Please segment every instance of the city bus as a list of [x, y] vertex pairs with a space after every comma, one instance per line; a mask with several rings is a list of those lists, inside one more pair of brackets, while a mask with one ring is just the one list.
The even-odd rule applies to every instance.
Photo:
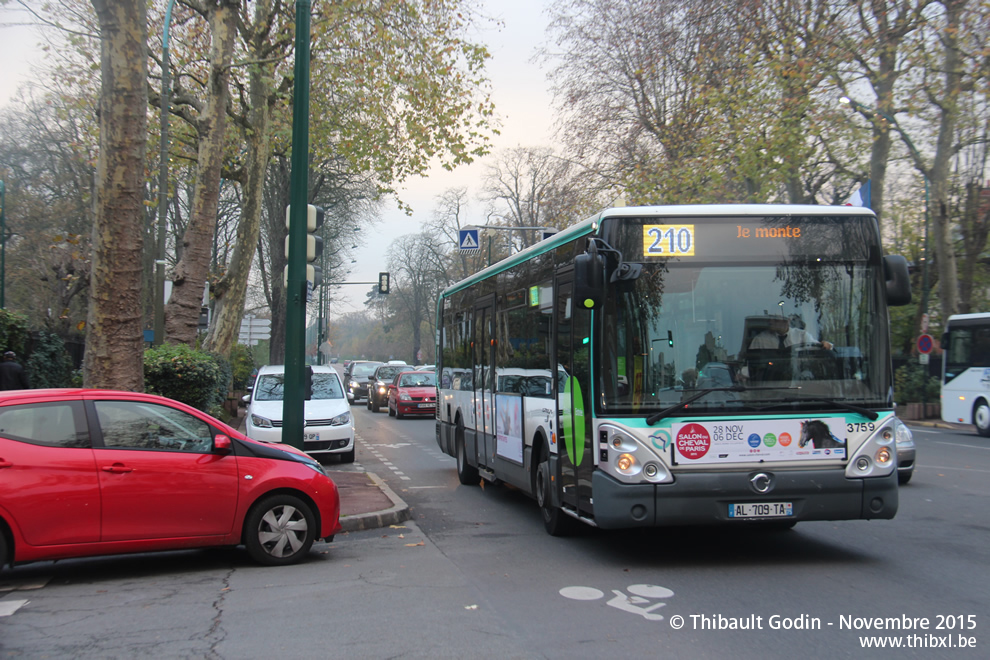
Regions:
[[804, 520], [891, 519], [898, 507], [894, 411], [887, 306], [911, 302], [907, 262], [898, 255], [883, 256], [876, 216], [866, 208], [786, 205], [713, 205], [611, 208], [582, 221], [443, 290], [437, 309], [438, 375], [437, 438], [441, 450], [454, 457], [460, 483], [507, 482], [535, 499], [549, 534], [566, 534], [578, 521], [604, 529], [723, 523], [785, 528]]
[[951, 315], [945, 326], [942, 342], [943, 355], [941, 393], [941, 414], [944, 421], [974, 425], [980, 436], [990, 437], [990, 364], [990, 313]]

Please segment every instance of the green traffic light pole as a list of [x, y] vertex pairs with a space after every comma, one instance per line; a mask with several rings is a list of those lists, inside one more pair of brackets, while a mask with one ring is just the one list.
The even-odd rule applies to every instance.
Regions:
[[6, 237], [7, 233], [6, 228], [5, 203], [5, 182], [0, 180], [0, 309], [5, 309], [5, 257]]
[[296, 16], [292, 146], [290, 187], [289, 245], [286, 298], [285, 378], [284, 385], [282, 442], [303, 449], [303, 433], [305, 422], [304, 380], [305, 358], [305, 322], [307, 291], [306, 266], [306, 246], [308, 203], [310, 36], [311, 4], [309, 0], [296, 0]]
[[168, 161], [168, 130], [170, 99], [169, 31], [172, 11], [175, 0], [169, 0], [164, 17], [162, 40], [162, 85], [160, 111], [159, 192], [158, 208], [157, 251], [155, 262], [154, 327], [153, 345], [157, 346], [162, 344], [164, 339], [165, 263], [166, 224]]

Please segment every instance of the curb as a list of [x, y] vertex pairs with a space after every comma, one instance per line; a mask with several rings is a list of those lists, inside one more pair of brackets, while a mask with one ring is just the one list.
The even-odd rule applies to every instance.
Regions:
[[937, 428], [949, 430], [976, 432], [975, 427], [971, 425], [934, 420], [906, 420], [902, 419], [900, 420], [909, 426], [917, 426]]
[[400, 498], [375, 474], [371, 472], [365, 472], [380, 490], [390, 499], [393, 504], [391, 508], [381, 511], [340, 517], [341, 533], [381, 528], [398, 524], [411, 518], [408, 505]]

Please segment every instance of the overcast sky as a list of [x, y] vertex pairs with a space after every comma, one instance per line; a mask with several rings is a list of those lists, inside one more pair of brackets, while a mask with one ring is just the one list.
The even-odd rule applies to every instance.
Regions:
[[[488, 68], [501, 133], [494, 142], [495, 149], [517, 147], [549, 146], [552, 123], [550, 100], [545, 73], [532, 59], [536, 50], [544, 41], [546, 21], [545, 9], [552, 0], [484, 0], [486, 14], [502, 19], [504, 28], [482, 32], [477, 39], [487, 44], [492, 55]], [[484, 168], [484, 159], [472, 165], [449, 172], [437, 167], [427, 177], [409, 180], [401, 192], [402, 199], [415, 209], [411, 217], [400, 212], [390, 200], [384, 208], [380, 223], [367, 231], [363, 247], [355, 254], [356, 263], [348, 281], [376, 281], [378, 272], [386, 269], [385, 254], [392, 241], [401, 236], [417, 232], [421, 224], [432, 216], [435, 197], [451, 187], [466, 187], [471, 197], [470, 222], [484, 223], [482, 206], [475, 200]], [[42, 54], [36, 45], [39, 40], [30, 27], [2, 27], [0, 31], [0, 62], [4, 63], [0, 81], [0, 105], [6, 105], [20, 84], [29, 79], [32, 65], [38, 63]], [[330, 317], [359, 310], [368, 286], [344, 286], [340, 292], [349, 299]], [[0, 23], [8, 24], [17, 20], [17, 15], [8, 8], [0, 9]]]

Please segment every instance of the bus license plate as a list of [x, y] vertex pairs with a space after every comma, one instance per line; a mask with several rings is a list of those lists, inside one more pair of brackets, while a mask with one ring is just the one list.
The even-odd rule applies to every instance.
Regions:
[[770, 518], [794, 516], [792, 502], [774, 502], [772, 503], [737, 503], [728, 505], [728, 516], [731, 518]]

